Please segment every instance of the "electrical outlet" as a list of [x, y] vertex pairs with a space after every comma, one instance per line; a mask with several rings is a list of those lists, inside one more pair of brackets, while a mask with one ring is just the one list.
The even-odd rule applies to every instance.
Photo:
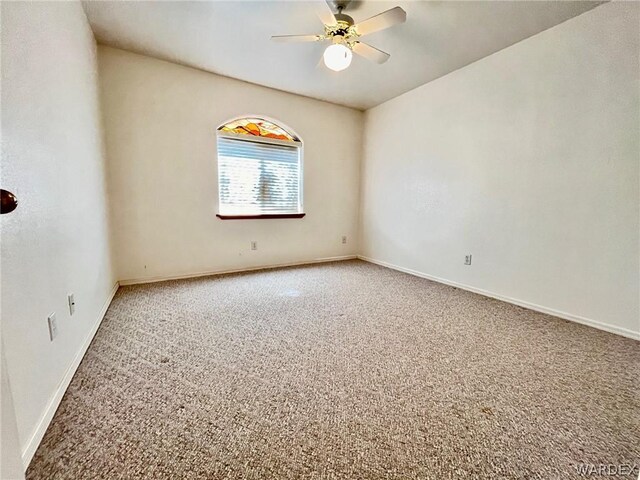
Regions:
[[465, 259], [464, 264], [467, 265], [471, 265], [472, 261], [472, 256], [470, 253], [469, 255], [465, 255]]
[[75, 305], [74, 294], [72, 293], [68, 295], [68, 300], [69, 310], [71, 317], [75, 312]]
[[52, 341], [54, 340], [58, 333], [57, 321], [55, 312], [50, 315], [49, 316], [47, 320], [48, 324], [50, 339]]
[[342, 242], [342, 244], [347, 244], [347, 236], [345, 235], [343, 235], [341, 240]]
[[258, 249], [257, 242], [258, 241], [251, 241], [251, 250], [255, 250], [254, 251]]

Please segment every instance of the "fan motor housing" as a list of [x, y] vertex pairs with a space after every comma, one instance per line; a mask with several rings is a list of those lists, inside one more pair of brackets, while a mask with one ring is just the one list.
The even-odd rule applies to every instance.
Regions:
[[339, 26], [341, 24], [347, 24], [345, 25], [350, 26], [354, 25], [354, 21], [352, 17], [348, 15], [341, 13], [334, 14]]

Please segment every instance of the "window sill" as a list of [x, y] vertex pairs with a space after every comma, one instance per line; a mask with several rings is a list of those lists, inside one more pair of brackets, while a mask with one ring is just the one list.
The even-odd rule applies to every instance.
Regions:
[[269, 214], [247, 215], [228, 215], [216, 214], [217, 217], [222, 220], [242, 220], [265, 219], [276, 219], [297, 218], [301, 218], [305, 216], [305, 213], [292, 213], [288, 214]]

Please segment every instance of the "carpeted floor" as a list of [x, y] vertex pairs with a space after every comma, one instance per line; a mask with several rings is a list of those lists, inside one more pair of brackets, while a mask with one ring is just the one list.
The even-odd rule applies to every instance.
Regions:
[[360, 261], [345, 262], [126, 287], [119, 290], [29, 468], [28, 479], [157, 479], [422, 478], [426, 479], [471, 478], [579, 478], [576, 464], [640, 464], [640, 342], [628, 339]]

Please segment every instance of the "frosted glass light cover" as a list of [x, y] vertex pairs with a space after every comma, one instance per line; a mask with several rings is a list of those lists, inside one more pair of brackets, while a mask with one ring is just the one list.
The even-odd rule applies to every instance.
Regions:
[[323, 56], [325, 65], [330, 69], [336, 71], [341, 71], [345, 69], [350, 65], [352, 58], [352, 51], [347, 47], [340, 44], [333, 44], [326, 48]]

